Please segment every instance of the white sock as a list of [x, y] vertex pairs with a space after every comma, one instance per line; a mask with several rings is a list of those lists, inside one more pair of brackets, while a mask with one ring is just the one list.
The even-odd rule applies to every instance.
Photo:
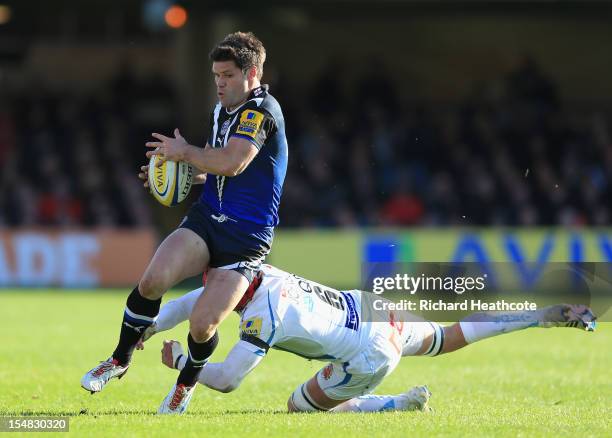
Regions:
[[502, 313], [476, 313], [459, 322], [462, 331], [465, 339], [468, 344], [487, 338], [535, 326], [537, 326], [541, 317], [541, 311], [526, 311], [522, 312]]
[[351, 399], [337, 406], [330, 411], [335, 412], [379, 412], [393, 410], [401, 410], [404, 405], [404, 398], [400, 396], [384, 395], [366, 395]]

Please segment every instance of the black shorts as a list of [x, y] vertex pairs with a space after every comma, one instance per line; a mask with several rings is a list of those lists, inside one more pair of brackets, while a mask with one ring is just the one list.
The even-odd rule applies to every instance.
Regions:
[[272, 227], [260, 226], [256, 224], [239, 221], [220, 215], [215, 215], [204, 203], [196, 202], [191, 207], [179, 227], [190, 229], [200, 236], [206, 242], [211, 257], [209, 267], [233, 270], [245, 276], [250, 284], [265, 258], [270, 251], [274, 233]]

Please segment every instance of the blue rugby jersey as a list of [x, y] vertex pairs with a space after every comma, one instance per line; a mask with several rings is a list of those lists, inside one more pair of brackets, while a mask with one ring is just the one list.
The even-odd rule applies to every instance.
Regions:
[[199, 200], [209, 207], [217, 218], [225, 218], [241, 222], [246, 221], [257, 225], [274, 227], [279, 223], [278, 212], [282, 190], [287, 168], [288, 148], [285, 132], [285, 123], [281, 108], [277, 100], [268, 93], [267, 85], [263, 85], [253, 90], [244, 104], [229, 113], [219, 102], [215, 108], [211, 117], [211, 131], [207, 143], [216, 148], [225, 147], [230, 138], [235, 136], [247, 139], [260, 150], [258, 154], [241, 174], [231, 177], [209, 174]]

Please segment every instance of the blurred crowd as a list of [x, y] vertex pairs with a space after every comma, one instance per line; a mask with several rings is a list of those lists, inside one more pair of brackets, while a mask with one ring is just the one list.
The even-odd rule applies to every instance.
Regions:
[[475, 84], [470, 95], [456, 103], [419, 102], [401, 94], [378, 64], [355, 85], [352, 93], [343, 96], [338, 69], [331, 64], [329, 71], [323, 72], [310, 91], [310, 109], [291, 108], [288, 114], [292, 157], [283, 199], [283, 223], [290, 226], [465, 225], [609, 225], [611, 217], [612, 145], [612, 119], [606, 111], [592, 106], [562, 103], [556, 85], [527, 55], [516, 68], [503, 77]]
[[152, 77], [145, 81], [137, 81], [127, 66], [124, 66], [114, 79], [96, 97], [51, 92], [45, 87], [32, 83], [27, 95], [9, 96], [0, 111], [0, 225], [19, 226], [146, 226], [153, 223], [148, 196], [137, 176], [139, 166], [146, 162], [144, 145], [153, 129], [167, 132], [176, 125], [177, 105], [174, 90], [165, 78]]
[[[454, 103], [418, 101], [399, 89], [380, 66], [362, 76], [347, 93], [332, 63], [307, 89], [306, 98], [279, 84], [271, 90], [284, 107], [290, 148], [290, 161], [281, 208], [281, 227], [327, 227], [437, 225], [609, 225], [611, 217], [612, 144], [610, 115], [601, 109], [563, 103], [554, 82], [527, 56], [520, 66], [503, 77], [475, 84], [470, 95]], [[135, 174], [143, 161], [144, 145], [153, 129], [168, 132], [180, 124], [177, 98], [170, 83], [160, 77], [137, 82], [126, 68], [96, 98], [53, 94], [33, 84], [27, 95], [11, 96], [0, 103], [0, 225], [112, 226], [142, 226], [152, 224], [151, 201]]]

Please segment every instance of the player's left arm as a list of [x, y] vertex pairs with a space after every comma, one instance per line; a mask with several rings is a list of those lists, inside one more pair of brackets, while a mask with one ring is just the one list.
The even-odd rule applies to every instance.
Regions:
[[[203, 368], [199, 377], [199, 382], [214, 390], [225, 393], [230, 392], [238, 388], [243, 379], [258, 365], [266, 354], [265, 350], [245, 340], [240, 340], [232, 349], [228, 354], [224, 361], [220, 363], [207, 363]], [[182, 369], [186, 361], [186, 357], [180, 345], [177, 341], [165, 341], [162, 351], [162, 362], [167, 366], [171, 368]]]

